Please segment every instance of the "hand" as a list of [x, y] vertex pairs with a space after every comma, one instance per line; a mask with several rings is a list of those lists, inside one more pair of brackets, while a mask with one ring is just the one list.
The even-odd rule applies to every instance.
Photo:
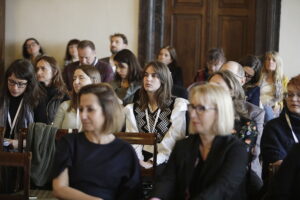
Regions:
[[146, 162], [142, 160], [139, 160], [141, 166], [144, 168], [148, 169], [153, 167], [153, 163], [152, 163], [149, 161]]
[[273, 163], [271, 164], [274, 166], [280, 166], [282, 164], [283, 160], [279, 160]]

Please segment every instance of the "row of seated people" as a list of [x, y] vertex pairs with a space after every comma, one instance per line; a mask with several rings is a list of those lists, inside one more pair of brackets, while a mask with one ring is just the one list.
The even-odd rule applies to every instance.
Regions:
[[[177, 123], [170, 123], [170, 119], [169, 121], [169, 125], [165, 123], [171, 118], [165, 119], [159, 119], [161, 110], [157, 108], [162, 108], [165, 106], [161, 105], [156, 105], [156, 109], [152, 109], [151, 105], [153, 100], [153, 97], [149, 96], [148, 90], [154, 89], [152, 88], [156, 86], [155, 91], [153, 92], [159, 91], [165, 93], [163, 92], [169, 91], [171, 87], [170, 86], [170, 74], [169, 70], [166, 70], [167, 68], [164, 70], [159, 70], [160, 68], [164, 68], [162, 63], [156, 62], [154, 62], [145, 67], [144, 70], [143, 74], [144, 76], [143, 81], [140, 92], [139, 91], [140, 97], [138, 97], [139, 101], [137, 104], [138, 105], [130, 104], [125, 108], [126, 113], [128, 113], [126, 122], [128, 122], [126, 128], [128, 127], [137, 130], [137, 129], [142, 131], [140, 132], [150, 132], [151, 129], [149, 125], [150, 123], [150, 126], [152, 122], [152, 129], [154, 126], [154, 131], [155, 131], [159, 132], [161, 135], [161, 139], [160, 143], [162, 147], [160, 156], [164, 165], [167, 160], [168, 160], [168, 156], [172, 150], [172, 146], [174, 146], [176, 140], [180, 139], [184, 137], [186, 131], [184, 130], [183, 132], [183, 126], [186, 130], [186, 125], [182, 125], [182, 127]], [[27, 84], [28, 83], [25, 83], [26, 79], [23, 79], [24, 81], [19, 82], [18, 80], [14, 79], [16, 77], [13, 77], [11, 72], [10, 76], [10, 82], [7, 78], [6, 83], [12, 87], [10, 88], [15, 88], [11, 94], [12, 96], [16, 95], [17, 97], [20, 92], [18, 89], [24, 89], [23, 92], [28, 91], [26, 90]], [[236, 111], [236, 119], [239, 119], [245, 116], [242, 115], [244, 114], [248, 111], [249, 113], [249, 110], [245, 110], [242, 101], [239, 103], [235, 103], [238, 105], [235, 105]], [[227, 90], [229, 89], [232, 94], [231, 94], [233, 99], [237, 99], [238, 101], [239, 95], [235, 96], [235, 92], [238, 94], [239, 90], [239, 88], [235, 89], [234, 87], [238, 87], [238, 83], [234, 84], [236, 85], [227, 85]], [[47, 78], [47, 74], [39, 76], [37, 72], [45, 70], [45, 60], [48, 61], [45, 59], [41, 59], [39, 61], [43, 60], [44, 64], [43, 62], [38, 68], [38, 61], [37, 63], [36, 67], [37, 73], [37, 78]], [[157, 104], [160, 104], [157, 102], [164, 102], [168, 100], [171, 102], [172, 100], [167, 98], [166, 99], [164, 95], [157, 95], [159, 96], [154, 95], [155, 99], [154, 100], [154, 107], [156, 103]], [[146, 99], [146, 108], [148, 104], [150, 104], [148, 112], [142, 110], [141, 114], [139, 112], [137, 108], [142, 108], [142, 103], [139, 105], [140, 102], [143, 102], [143, 98]], [[178, 135], [174, 135], [168, 130], [173, 130], [172, 125], [181, 130], [182, 132], [179, 133], [181, 134], [178, 138]], [[247, 130], [243, 135], [242, 133], [241, 137], [246, 139], [244, 141], [251, 146], [253, 143], [251, 139], [251, 135], [248, 139], [244, 136], [248, 136]], [[76, 125], [77, 127], [80, 123], [78, 119], [78, 115], [79, 111], [76, 110], [78, 109], [73, 109], [75, 116], [74, 114], [76, 120], [70, 120], [74, 122], [72, 123], [78, 124]], [[150, 160], [149, 157], [144, 159], [148, 162], [140, 162], [143, 166], [151, 165], [151, 158], [150, 156]], [[37, 114], [33, 115], [35, 116], [48, 114], [48, 111], [44, 112], [43, 113], [42, 109], [37, 109]], [[252, 125], [248, 122], [244, 123], [249, 125], [246, 130], [249, 128], [256, 129], [256, 127]], [[81, 78], [83, 77], [80, 75], [76, 78], [74, 73], [74, 79], [83, 80], [88, 77]], [[152, 83], [152, 79], [156, 79], [154, 78], [159, 79], [159, 83], [157, 87], [156, 82]], [[229, 73], [229, 78], [231, 75], [232, 82], [236, 82], [236, 80], [233, 75]], [[160, 133], [163, 129], [170, 132], [170, 138], [167, 133]], [[158, 120], [162, 120], [162, 122], [161, 129], [159, 129], [158, 124]], [[23, 101], [20, 97], [19, 99], [19, 103], [15, 103], [22, 106], [24, 99]], [[48, 81], [44, 81], [44, 86], [45, 85], [49, 84], [49, 79]], [[181, 124], [187, 120], [185, 120], [179, 119], [180, 123]], [[225, 80], [226, 73], [224, 71], [225, 74], [223, 78], [220, 74], [218, 75]], [[34, 96], [30, 100], [36, 99], [37, 95], [32, 95]], [[15, 109], [15, 113], [18, 117], [18, 109]], [[169, 111], [167, 111], [172, 113], [173, 115], [173, 110], [177, 110], [174, 108]], [[254, 136], [258, 134], [254, 132], [256, 131], [250, 131], [252, 132]], [[82, 74], [85, 75], [87, 74], [82, 70], [81, 69]], [[12, 135], [13, 131], [9, 131], [9, 135]], [[185, 115], [179, 114], [178, 113], [179, 116], [186, 117]], [[94, 79], [90, 78], [92, 84]], [[184, 109], [184, 106], [180, 106], [181, 108], [179, 109]], [[74, 90], [75, 92], [75, 85], [73, 81]], [[143, 90], [148, 91], [143, 94]], [[50, 109], [50, 111], [54, 112], [54, 109]], [[149, 78], [151, 81], [146, 82]], [[41, 57], [41, 58], [45, 58], [48, 56], [43, 56], [45, 57]], [[180, 99], [183, 103], [184, 99]], [[142, 156], [138, 154], [140, 159]], [[176, 98], [174, 102], [172, 103], [175, 104], [176, 100]], [[173, 118], [172, 117], [169, 113], [169, 117]], [[48, 63], [51, 62], [49, 58]], [[38, 81], [43, 82], [42, 79]], [[255, 124], [258, 126], [259, 122]], [[160, 158], [159, 157], [158, 162], [160, 162]], [[169, 88], [167, 89], [161, 89], [163, 88]], [[243, 101], [243, 98], [239, 99]], [[51, 80], [50, 80], [50, 86], [51, 84]], [[178, 98], [177, 97], [177, 101], [179, 101]], [[141, 115], [139, 117], [138, 114], [140, 114]], [[58, 71], [56, 74], [59, 74]], [[9, 86], [8, 89], [10, 91]], [[16, 108], [18, 107], [20, 106], [16, 106]], [[45, 106], [43, 107], [47, 107], [49, 106]], [[240, 111], [236, 110], [240, 109]], [[55, 74], [55, 72], [53, 73], [52, 74]], [[185, 104], [187, 104], [186, 101]], [[254, 139], [256, 139], [255, 136]], [[230, 83], [233, 84], [235, 83]], [[25, 95], [24, 98], [25, 100]], [[72, 107], [75, 108], [77, 107]], [[187, 110], [186, 108], [185, 111]], [[153, 114], [152, 116], [150, 115]], [[149, 115], [148, 117], [146, 116]], [[131, 117], [132, 119], [129, 118]], [[166, 142], [163, 141], [165, 140]], [[250, 149], [252, 148], [247, 148]], [[51, 72], [50, 75], [51, 76]]]

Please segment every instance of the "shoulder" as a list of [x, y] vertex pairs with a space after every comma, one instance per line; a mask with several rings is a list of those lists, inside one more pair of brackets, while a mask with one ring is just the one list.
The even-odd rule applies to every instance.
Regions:
[[215, 144], [222, 150], [220, 151], [224, 151], [224, 152], [233, 150], [236, 151], [241, 151], [241, 153], [247, 154], [247, 150], [245, 144], [242, 142], [236, 137], [232, 135], [229, 135], [225, 136], [216, 136], [215, 140]]
[[99, 59], [96, 65], [95, 64], [96, 67], [105, 68], [111, 68], [110, 64], [107, 63], [100, 60]]
[[67, 101], [63, 101], [60, 105], [60, 107], [64, 109], [68, 109], [71, 103], [71, 100], [65, 100]]
[[104, 62], [106, 63], [109, 63], [110, 57], [105, 57], [98, 60]]
[[75, 68], [79, 66], [79, 61], [75, 61], [77, 62], [73, 62], [65, 66], [64, 69], [65, 70], [67, 71]]
[[183, 111], [187, 111], [187, 106], [189, 102], [187, 102], [189, 101], [183, 98], [178, 97], [176, 98], [175, 98], [174, 102], [174, 106], [173, 110]]
[[247, 108], [250, 117], [252, 118], [254, 115], [254, 117], [260, 115], [264, 115], [264, 110], [257, 106], [249, 102], [245, 102], [246, 110]]

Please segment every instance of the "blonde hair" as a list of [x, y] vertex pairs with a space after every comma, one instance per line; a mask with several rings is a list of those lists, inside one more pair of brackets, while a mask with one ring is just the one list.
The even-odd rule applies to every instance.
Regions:
[[281, 57], [280, 57], [278, 52], [274, 51], [269, 51], [268, 53], [267, 51], [264, 57], [264, 61], [261, 75], [261, 79], [267, 72], [266, 68], [266, 64], [265, 63], [267, 58], [270, 57], [275, 60], [276, 66], [275, 73], [273, 74], [274, 82], [279, 81], [279, 80], [282, 81], [284, 76], [283, 71], [283, 62]]
[[[229, 92], [222, 88], [221, 86], [209, 83], [201, 85], [198, 85], [192, 88], [191, 89], [189, 93], [189, 99], [190, 101], [195, 98], [202, 100], [204, 102], [210, 102], [216, 107], [217, 111], [217, 116], [212, 128], [211, 133], [215, 135], [230, 135], [234, 125], [234, 111], [233, 106], [232, 99]], [[195, 128], [191, 122], [191, 119], [190, 121], [189, 127], [189, 131], [191, 134], [195, 134]]]

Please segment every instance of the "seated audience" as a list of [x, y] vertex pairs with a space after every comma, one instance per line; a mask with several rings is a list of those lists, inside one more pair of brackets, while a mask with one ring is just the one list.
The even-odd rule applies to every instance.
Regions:
[[246, 100], [251, 103], [257, 106], [260, 106], [260, 88], [258, 85], [260, 75], [261, 67], [261, 62], [256, 56], [252, 55], [247, 55], [247, 56], [243, 58], [238, 62], [242, 65], [245, 72], [246, 81], [244, 85], [243, 86], [247, 98]]
[[157, 60], [167, 65], [171, 73], [173, 81], [173, 84], [179, 86], [183, 87], [183, 83], [182, 70], [178, 65], [177, 60], [177, 56], [175, 48], [171, 46], [165, 46], [161, 48], [158, 55]]
[[78, 61], [79, 61], [78, 52], [77, 48], [80, 41], [77, 39], [73, 39], [69, 41], [66, 48], [66, 51], [64, 59], [64, 66], [66, 66], [71, 63]]
[[110, 46], [111, 56], [103, 58], [102, 58], [99, 60], [107, 63], [111, 65], [114, 73], [115, 73], [116, 69], [116, 67], [114, 61], [114, 56], [120, 51], [127, 48], [128, 42], [127, 38], [124, 34], [120, 33], [116, 33], [110, 36]]
[[[155, 61], [147, 64], [144, 69], [143, 74], [143, 81], [138, 100], [132, 104], [128, 104], [125, 108], [126, 120], [126, 132], [158, 133], [158, 137], [157, 174], [160, 174], [166, 163], [176, 141], [185, 137], [186, 131], [186, 114], [188, 101], [182, 98], [177, 98], [171, 95], [172, 81], [171, 73], [166, 65], [160, 62]], [[146, 146], [135, 146], [136, 151], [141, 165], [146, 168], [152, 167], [152, 158], [153, 146]]]
[[[300, 182], [300, 144], [295, 144], [283, 161], [283, 162], [280, 167], [277, 174], [274, 177], [269, 191], [266, 197], [265, 196], [265, 200], [293, 200], [300, 199], [300, 192], [299, 188]], [[297, 97], [300, 98], [300, 96]]]
[[213, 48], [208, 51], [206, 61], [206, 66], [199, 69], [195, 77], [194, 78], [194, 82], [201, 82], [206, 81], [211, 74], [219, 70], [223, 64], [226, 60], [223, 50], [224, 49], [218, 48]]
[[207, 84], [193, 87], [190, 91], [189, 96], [190, 103], [188, 107], [190, 118], [190, 126], [189, 130], [191, 135], [187, 138], [177, 142], [172, 152], [164, 172], [158, 179], [155, 185], [151, 200], [170, 199], [174, 200], [191, 199], [246, 199], [244, 191], [242, 186], [245, 179], [248, 158], [246, 149], [244, 144], [231, 134], [234, 122], [234, 112], [231, 98], [229, 92], [217, 85]]
[[263, 67], [262, 67], [259, 85], [260, 87], [260, 99], [265, 110], [265, 122], [266, 122], [278, 116], [283, 106], [282, 102], [283, 94], [286, 90], [286, 86], [289, 79], [284, 75], [283, 70], [283, 65], [282, 60], [278, 53], [279, 52], [272, 51], [266, 53], [264, 59]]
[[83, 86], [79, 93], [80, 116], [83, 127], [83, 132], [76, 134], [69, 134], [63, 137], [59, 143], [57, 148], [55, 160], [53, 186], [53, 192], [56, 197], [60, 199], [70, 199], [74, 200], [91, 199], [103, 199], [107, 200], [120, 199], [126, 199], [131, 200], [140, 199], [140, 168], [136, 154], [131, 145], [115, 137], [113, 133], [121, 130], [124, 120], [124, 114], [122, 108], [117, 99], [117, 97], [112, 88], [106, 83]]
[[245, 72], [242, 66], [242, 64], [241, 66], [238, 62], [232, 61], [228, 61], [222, 65], [220, 69], [220, 71], [224, 71], [226, 70], [232, 72], [237, 80], [238, 80], [241, 86], [243, 86], [244, 85], [246, 81]]
[[209, 79], [209, 83], [215, 83], [221, 86], [226, 90], [230, 92], [232, 97], [235, 111], [235, 130], [232, 132], [241, 139], [247, 144], [250, 155], [252, 157], [251, 169], [261, 178], [261, 166], [259, 162], [260, 146], [260, 139], [262, 134], [264, 119], [264, 111], [258, 107], [250, 103], [245, 101], [245, 95], [243, 89], [240, 84], [235, 75], [228, 70], [215, 72]]
[[62, 79], [61, 74], [60, 68], [57, 64], [55, 58], [47, 56], [43, 56], [38, 58], [36, 62], [36, 67], [35, 65], [37, 79], [40, 83], [41, 86], [45, 92], [46, 96], [40, 103], [35, 110], [34, 115], [34, 122], [40, 122], [48, 124], [52, 124], [56, 113], [60, 104], [64, 101], [69, 99], [68, 93], [66, 89], [65, 85]]
[[287, 86], [287, 92], [284, 99], [284, 108], [279, 117], [272, 120], [268, 122], [265, 126], [262, 137], [261, 146], [261, 150], [263, 162], [263, 177], [267, 183], [268, 175], [268, 171], [269, 165], [280, 166], [283, 160], [286, 156], [294, 144], [299, 142], [300, 138], [300, 74], [290, 80]]
[[109, 82], [113, 80], [114, 76], [114, 74], [110, 65], [104, 62], [99, 60], [96, 56], [96, 51], [95, 46], [93, 42], [88, 40], [82, 40], [78, 45], [78, 49], [79, 61], [70, 64], [65, 67], [63, 71], [63, 78], [67, 87], [68, 91], [72, 91], [73, 77], [74, 71], [76, 70], [78, 66], [83, 65], [91, 65], [98, 69], [100, 73], [102, 82]]
[[115, 80], [111, 82], [111, 84], [114, 90], [118, 96], [123, 102], [123, 106], [133, 102], [134, 96], [141, 86], [142, 73], [142, 69], [136, 57], [131, 51], [127, 49], [124, 49], [120, 51], [114, 56], [115, 67], [116, 66]]
[[81, 127], [81, 122], [79, 117], [79, 113], [78, 96], [79, 91], [83, 86], [91, 84], [100, 83], [101, 81], [100, 73], [99, 72], [95, 67], [87, 65], [81, 65], [75, 70], [73, 78], [73, 88], [72, 93], [71, 100], [65, 101], [60, 105], [56, 114], [53, 125], [58, 128], [63, 129], [76, 129], [81, 130], [82, 126]]
[[33, 38], [29, 38], [27, 39], [26, 39], [23, 45], [22, 51], [23, 57], [23, 58], [29, 60], [34, 66], [35, 64], [36, 60], [38, 56], [42, 56], [44, 53], [44, 52], [40, 44], [37, 39]]
[[30, 62], [22, 59], [18, 59], [13, 62], [6, 71], [4, 81], [2, 87], [0, 99], [0, 112], [1, 116], [0, 121], [0, 126], [5, 128], [5, 138], [10, 139], [9, 142], [14, 145], [15, 149], [17, 146], [18, 130], [22, 128], [27, 128], [30, 123], [34, 122], [34, 109], [38, 104], [43, 95], [42, 91], [39, 87], [35, 75], [34, 68]]

